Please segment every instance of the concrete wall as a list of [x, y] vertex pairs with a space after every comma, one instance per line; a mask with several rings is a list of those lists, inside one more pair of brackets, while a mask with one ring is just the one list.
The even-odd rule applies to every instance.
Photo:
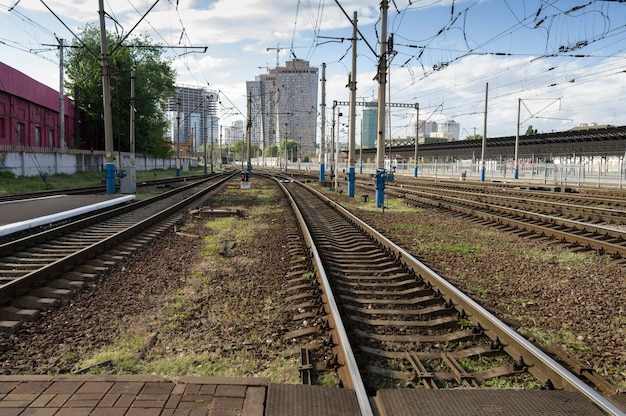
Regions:
[[[50, 175], [60, 173], [72, 174], [83, 171], [98, 172], [103, 171], [105, 163], [104, 151], [90, 151], [68, 150], [64, 152], [47, 149], [24, 150], [10, 149], [0, 149], [0, 171], [9, 171], [18, 176], [37, 176], [43, 173]], [[176, 158], [159, 158], [143, 155], [135, 155], [135, 167], [137, 171], [176, 168]], [[131, 155], [127, 153], [121, 153], [122, 167], [131, 165]], [[184, 165], [197, 166], [197, 159], [188, 159]]]

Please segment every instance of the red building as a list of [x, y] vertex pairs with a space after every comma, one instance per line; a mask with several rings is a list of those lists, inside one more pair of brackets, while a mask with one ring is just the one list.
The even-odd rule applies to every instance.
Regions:
[[60, 99], [59, 92], [0, 62], [0, 146], [9, 146], [19, 148], [74, 148], [75, 112], [74, 104], [69, 98], [65, 97], [64, 108], [65, 115], [64, 120], [65, 138], [63, 146], [61, 141], [59, 115]]

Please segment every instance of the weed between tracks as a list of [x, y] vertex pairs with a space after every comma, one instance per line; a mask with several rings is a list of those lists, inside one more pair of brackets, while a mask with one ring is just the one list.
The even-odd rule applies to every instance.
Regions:
[[[226, 217], [203, 220], [190, 218], [184, 228], [185, 237], [178, 237], [184, 243], [194, 235], [202, 236], [202, 242], [195, 264], [191, 265], [182, 287], [163, 296], [154, 298], [150, 309], [125, 321], [119, 328], [111, 343], [95, 352], [86, 352], [75, 368], [93, 367], [91, 373], [142, 374], [156, 374], [170, 377], [182, 375], [215, 376], [251, 376], [268, 377], [273, 382], [299, 383], [298, 365], [300, 356], [293, 357], [284, 353], [292, 347], [291, 341], [283, 341], [282, 335], [292, 320], [284, 303], [287, 257], [282, 229], [282, 213], [277, 190], [259, 179], [250, 190], [243, 191], [229, 186], [214, 201], [213, 208], [227, 207], [245, 212], [244, 217]], [[223, 241], [234, 241], [235, 245], [225, 253]], [[107, 367], [93, 366], [108, 360], [112, 363]]]

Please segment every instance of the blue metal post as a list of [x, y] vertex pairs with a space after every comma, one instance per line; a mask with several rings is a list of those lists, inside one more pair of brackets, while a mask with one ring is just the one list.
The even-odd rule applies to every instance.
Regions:
[[418, 176], [418, 166], [416, 163], [414, 170], [414, 177], [417, 178]]
[[204, 173], [205, 175], [207, 174], [207, 170], [206, 159], [205, 159], [204, 163], [204, 167], [203, 171], [204, 169]]
[[320, 163], [319, 181], [324, 181], [325, 179], [325, 165], [324, 163]]
[[485, 182], [485, 180], [486, 170], [484, 166], [482, 167], [481, 168], [480, 178], [481, 182]]
[[111, 163], [107, 163], [105, 166], [106, 189], [107, 194], [115, 194], [115, 164]]
[[363, 164], [361, 163], [359, 167], [359, 173], [362, 174], [363, 172]]
[[249, 163], [247, 165], [247, 171], [249, 175], [250, 177], [252, 173], [252, 165], [253, 164]]
[[514, 179], [518, 179], [519, 177], [519, 169], [517, 166], [514, 171]]
[[376, 207], [381, 209], [384, 205], [384, 199], [385, 177], [385, 168], [377, 168], [376, 171], [375, 181], [376, 195]]
[[354, 197], [355, 191], [355, 170], [354, 166], [350, 166], [349, 168], [348, 179], [348, 196], [350, 197]]

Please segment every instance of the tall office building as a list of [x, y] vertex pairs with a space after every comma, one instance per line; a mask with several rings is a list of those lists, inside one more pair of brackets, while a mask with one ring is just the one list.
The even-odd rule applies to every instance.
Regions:
[[363, 108], [362, 117], [361, 143], [363, 148], [375, 148], [377, 139], [378, 111], [378, 103], [374, 101], [365, 104]]
[[219, 120], [217, 113], [218, 93], [201, 87], [185, 86], [176, 86], [176, 96], [169, 98], [166, 114], [170, 123], [170, 140], [176, 145], [187, 149], [186, 154], [191, 154], [201, 148], [206, 140], [207, 146], [212, 138], [217, 141], [219, 130]]
[[276, 78], [275, 71], [271, 70], [275, 73], [265, 74], [255, 77], [255, 81], [247, 81], [247, 92], [249, 99], [248, 104], [251, 108], [251, 129], [250, 133], [251, 137], [251, 143], [257, 145], [263, 150], [268, 146], [276, 144], [276, 135], [277, 131], [276, 124], [277, 120], [276, 109], [276, 89], [275, 84]]
[[285, 66], [270, 69], [268, 74], [257, 76], [255, 81], [247, 81], [247, 87], [251, 117], [251, 137], [253, 143], [258, 142], [261, 146], [275, 144], [279, 145], [283, 140], [292, 140], [297, 142], [303, 154], [310, 154], [315, 152], [317, 115], [318, 68], [310, 67], [308, 61], [297, 59], [286, 62]]
[[442, 123], [440, 127], [440, 131], [444, 134], [444, 136], [453, 140], [459, 140], [460, 134], [460, 124], [453, 120], [449, 120]]

